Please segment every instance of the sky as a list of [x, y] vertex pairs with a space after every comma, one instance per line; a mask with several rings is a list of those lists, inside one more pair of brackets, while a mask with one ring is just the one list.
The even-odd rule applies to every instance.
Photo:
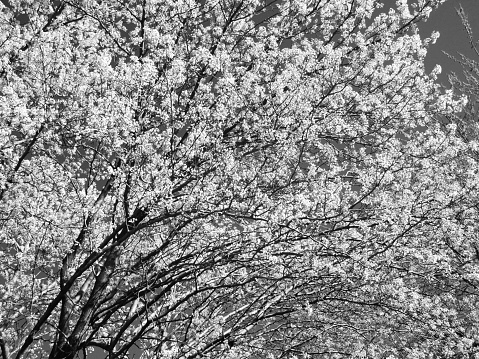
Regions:
[[439, 77], [440, 82], [447, 86], [447, 74], [454, 70], [457, 74], [462, 73], [461, 67], [456, 64], [453, 60], [448, 58], [442, 51], [455, 55], [462, 53], [467, 56], [478, 61], [479, 59], [472, 49], [468, 39], [467, 34], [455, 9], [461, 5], [467, 15], [474, 34], [475, 39], [479, 40], [479, 0], [448, 0], [431, 13], [429, 20], [419, 25], [419, 29], [422, 36], [427, 37], [434, 31], [440, 32], [440, 37], [434, 45], [430, 45], [426, 59], [426, 69], [429, 73], [434, 67], [436, 63], [442, 66], [442, 73]]

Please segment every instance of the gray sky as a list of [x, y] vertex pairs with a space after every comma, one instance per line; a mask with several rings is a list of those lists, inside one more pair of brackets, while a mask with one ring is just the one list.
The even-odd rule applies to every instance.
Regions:
[[458, 52], [462, 53], [471, 58], [479, 61], [479, 59], [472, 50], [466, 33], [460, 19], [455, 10], [461, 4], [467, 15], [476, 39], [479, 40], [479, 0], [448, 0], [432, 13], [428, 21], [419, 25], [420, 31], [423, 36], [428, 36], [435, 30], [440, 32], [440, 37], [436, 43], [430, 46], [426, 60], [426, 68], [428, 72], [431, 71], [435, 64], [440, 64], [443, 71], [439, 78], [443, 84], [447, 84], [447, 73], [454, 71], [458, 73], [462, 73], [461, 68], [450, 59], [446, 55], [442, 53], [443, 50], [452, 55], [457, 55]]

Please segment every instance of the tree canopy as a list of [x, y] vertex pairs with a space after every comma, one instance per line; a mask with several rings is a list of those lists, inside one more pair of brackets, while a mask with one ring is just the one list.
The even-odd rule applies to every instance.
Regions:
[[443, 1], [399, 0], [388, 9], [376, 0], [21, 0], [9, 0], [0, 9], [0, 346], [2, 359], [103, 357], [126, 358], [134, 353], [142, 358], [429, 358], [470, 357], [479, 352], [479, 316], [477, 295], [479, 282], [477, 145], [458, 132], [457, 115], [467, 101], [436, 83], [440, 67], [426, 74], [423, 58], [438, 34], [423, 39], [415, 26]]

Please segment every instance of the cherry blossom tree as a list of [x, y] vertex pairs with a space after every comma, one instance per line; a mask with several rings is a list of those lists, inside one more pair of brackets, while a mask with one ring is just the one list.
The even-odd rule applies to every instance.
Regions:
[[423, 64], [428, 46], [438, 37], [421, 38], [416, 28], [442, 0], [398, 1], [388, 10], [375, 0], [69, 0], [5, 0], [0, 17], [0, 348], [3, 359], [44, 358], [85, 358], [94, 352], [109, 358], [126, 358], [134, 352], [145, 358], [406, 358], [472, 356], [478, 348], [477, 263], [477, 160], [469, 155], [474, 144], [457, 135], [457, 126], [446, 121], [466, 103], [451, 91], [443, 91], [435, 82], [439, 67], [427, 75]]

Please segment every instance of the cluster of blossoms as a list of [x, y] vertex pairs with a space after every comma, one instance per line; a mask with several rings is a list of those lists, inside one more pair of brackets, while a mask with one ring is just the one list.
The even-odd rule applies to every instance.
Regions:
[[387, 10], [376, 0], [206, 0], [82, 1], [12, 0], [0, 12], [0, 342], [3, 359], [43, 357], [72, 359], [95, 349], [117, 359], [135, 353], [145, 358], [321, 358], [325, 357], [416, 358], [474, 355], [479, 347], [477, 220], [477, 157], [473, 157], [475, 143], [457, 135], [463, 127], [449, 122], [467, 105], [465, 98], [440, 88], [436, 82], [440, 67], [426, 74], [423, 62], [428, 48], [439, 37], [422, 38], [416, 28], [441, 1], [399, 1]]

